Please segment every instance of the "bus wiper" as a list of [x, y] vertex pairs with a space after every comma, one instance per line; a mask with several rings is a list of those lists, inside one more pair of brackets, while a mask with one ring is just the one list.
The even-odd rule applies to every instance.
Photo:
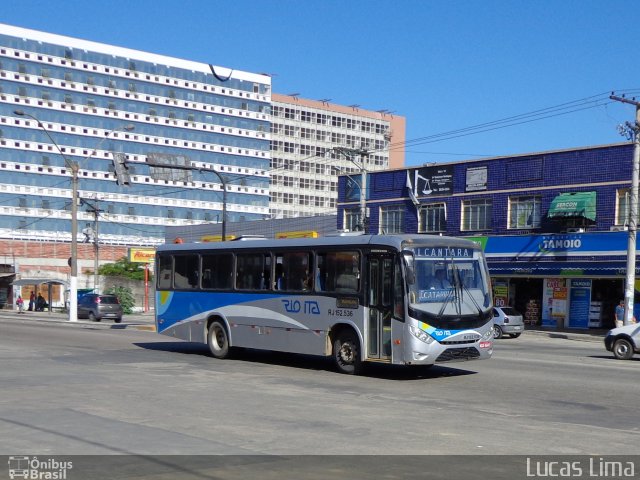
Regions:
[[462, 308], [462, 288], [457, 269], [453, 261], [453, 257], [451, 257], [451, 261], [453, 273], [453, 277], [454, 285], [445, 298], [437, 316], [441, 316], [449, 302], [454, 301], [455, 309], [457, 314], [461, 316]]
[[442, 316], [443, 313], [447, 305], [455, 298], [455, 294], [453, 289], [450, 289], [450, 290], [447, 294], [438, 313], [438, 317]]
[[473, 304], [478, 311], [478, 313], [482, 314], [483, 312], [481, 308], [477, 302], [475, 300], [468, 287], [461, 282], [461, 286], [466, 292], [468, 296], [471, 300]]

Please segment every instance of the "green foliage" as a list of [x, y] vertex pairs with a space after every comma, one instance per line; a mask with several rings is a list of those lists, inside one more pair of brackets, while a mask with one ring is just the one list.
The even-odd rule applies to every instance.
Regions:
[[116, 296], [123, 309], [123, 313], [128, 314], [132, 313], [135, 302], [133, 294], [131, 289], [127, 287], [121, 286], [113, 286], [108, 289], [105, 293], [112, 294]]
[[[144, 268], [143, 264], [130, 262], [127, 257], [122, 257], [114, 263], [105, 264], [100, 266], [98, 270], [99, 275], [114, 277], [124, 277], [130, 279], [144, 281]], [[151, 272], [149, 272], [149, 282], [151, 279]]]

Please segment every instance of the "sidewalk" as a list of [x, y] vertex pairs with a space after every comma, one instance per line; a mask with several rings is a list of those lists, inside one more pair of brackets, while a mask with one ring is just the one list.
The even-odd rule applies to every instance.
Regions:
[[530, 334], [544, 336], [551, 338], [567, 339], [570, 340], [596, 342], [603, 342], [606, 335], [609, 329], [596, 329], [592, 328], [588, 329], [569, 329], [565, 328], [561, 329], [537, 326], [526, 326], [524, 335], [528, 335]]
[[156, 332], [155, 323], [154, 312], [126, 314], [124, 315], [121, 323], [116, 323], [110, 319], [106, 319], [99, 322], [93, 322], [87, 319], [79, 319], [75, 322], [70, 322], [68, 313], [64, 312], [45, 312], [26, 311], [20, 315], [17, 310], [0, 310], [0, 321], [5, 320], [16, 320], [30, 322], [40, 322], [75, 325], [89, 325], [100, 328], [111, 329], [131, 329], [151, 331]]

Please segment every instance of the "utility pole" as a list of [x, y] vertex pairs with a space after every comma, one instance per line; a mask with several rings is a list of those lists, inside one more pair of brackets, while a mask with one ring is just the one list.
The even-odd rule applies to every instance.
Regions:
[[634, 142], [634, 148], [632, 174], [632, 180], [629, 204], [628, 244], [626, 274], [625, 293], [624, 301], [625, 305], [624, 325], [631, 324], [633, 314], [635, 287], [636, 249], [636, 241], [638, 217], [638, 199], [640, 164], [640, 103], [635, 98], [629, 99], [611, 94], [610, 99], [635, 106], [636, 110], [635, 125], [627, 121], [626, 126], [621, 128], [621, 133], [625, 133], [633, 138]]
[[[359, 169], [361, 174], [360, 189], [360, 213], [359, 224], [361, 231], [366, 233], [366, 230], [368, 226], [368, 218], [366, 214], [366, 210], [367, 172], [364, 165], [364, 158], [368, 156], [368, 151], [361, 149], [355, 149], [343, 147], [334, 147], [333, 150], [344, 155], [345, 157]], [[354, 160], [354, 156], [360, 156], [360, 164]]]
[[98, 273], [99, 265], [99, 214], [104, 211], [98, 207], [99, 201], [96, 197], [94, 200], [94, 205], [81, 198], [81, 203], [86, 205], [90, 213], [93, 213], [94, 217], [93, 239], [94, 247], [94, 293], [99, 293], [99, 277]]

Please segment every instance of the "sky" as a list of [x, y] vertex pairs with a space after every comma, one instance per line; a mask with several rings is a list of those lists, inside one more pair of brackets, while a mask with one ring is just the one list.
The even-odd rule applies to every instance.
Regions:
[[406, 166], [599, 145], [629, 141], [618, 132], [618, 125], [634, 120], [634, 106], [610, 100], [610, 93], [640, 98], [640, 65], [637, 46], [640, 11], [635, 0], [475, 0], [328, 0], [324, 1], [264, 0], [0, 0], [0, 22], [62, 35], [272, 76], [272, 91], [283, 94], [298, 93], [301, 98], [330, 100], [337, 105], [358, 105], [365, 110], [386, 110], [406, 118]]

